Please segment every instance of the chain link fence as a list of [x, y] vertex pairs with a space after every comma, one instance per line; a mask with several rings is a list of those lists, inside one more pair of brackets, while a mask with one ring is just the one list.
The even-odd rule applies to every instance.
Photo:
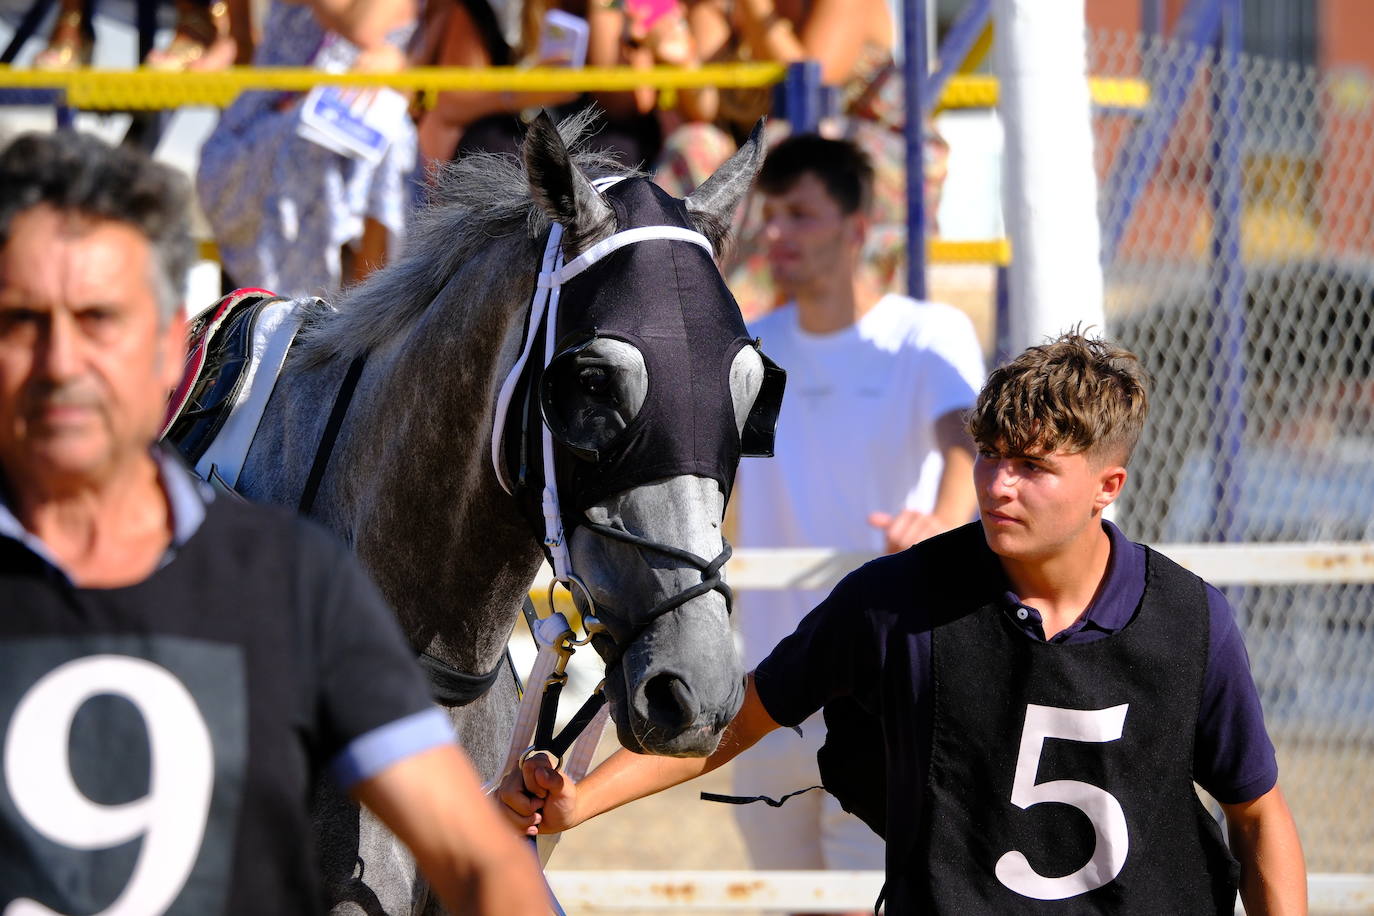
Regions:
[[[1140, 355], [1155, 379], [1151, 416], [1117, 517], [1134, 538], [1154, 543], [1374, 541], [1374, 154], [1374, 85], [1366, 74], [1329, 72], [1131, 34], [1091, 34], [1089, 73], [1149, 80], [1152, 99], [1142, 111], [1099, 109], [1094, 118], [1109, 334]], [[1296, 814], [1312, 871], [1374, 872], [1374, 814], [1363, 803], [1374, 791], [1374, 582], [1324, 586], [1249, 586], [1227, 589], [1242, 624], [1283, 770], [1282, 783]]]

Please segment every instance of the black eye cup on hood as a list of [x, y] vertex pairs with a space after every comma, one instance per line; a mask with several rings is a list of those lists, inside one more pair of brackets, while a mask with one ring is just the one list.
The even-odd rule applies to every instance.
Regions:
[[637, 349], [627, 342], [593, 334], [561, 349], [543, 371], [540, 387], [540, 406], [544, 421], [554, 439], [580, 460], [595, 463], [617, 440], [642, 408], [647, 386], [647, 370]]
[[774, 457], [775, 434], [786, 382], [786, 372], [762, 352], [760, 342], [756, 339], [752, 344], [761, 357], [763, 365], [763, 379], [741, 434], [741, 456], [752, 457]]

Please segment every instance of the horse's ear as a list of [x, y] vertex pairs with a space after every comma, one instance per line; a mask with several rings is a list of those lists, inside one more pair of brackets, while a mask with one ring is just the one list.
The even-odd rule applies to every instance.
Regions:
[[614, 227], [614, 213], [581, 171], [572, 161], [567, 147], [548, 113], [542, 110], [527, 128], [523, 148], [523, 155], [532, 196], [552, 220], [562, 224], [570, 249], [580, 251], [592, 239]]
[[731, 226], [736, 208], [746, 195], [763, 161], [765, 148], [764, 137], [764, 119], [760, 118], [747, 140], [733, 156], [723, 164], [685, 200], [686, 207], [698, 230], [708, 237], [715, 249], [719, 252]]

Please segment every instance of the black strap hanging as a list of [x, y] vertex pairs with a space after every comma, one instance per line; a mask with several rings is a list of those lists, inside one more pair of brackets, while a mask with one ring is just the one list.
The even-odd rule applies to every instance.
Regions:
[[345, 416], [366, 363], [367, 353], [361, 353], [352, 361], [343, 380], [324, 430], [298, 506], [298, 511], [305, 516], [310, 514]]
[[740, 805], [762, 802], [773, 808], [781, 807], [789, 798], [814, 790], [823, 789], [819, 784], [806, 788], [793, 791], [786, 794], [777, 799], [765, 795], [749, 796], [738, 796], [706, 792], [700, 792], [700, 799], [706, 801]]

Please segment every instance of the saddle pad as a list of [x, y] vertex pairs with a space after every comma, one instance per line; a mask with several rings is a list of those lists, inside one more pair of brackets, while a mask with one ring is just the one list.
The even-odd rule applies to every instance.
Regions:
[[266, 298], [277, 298], [270, 291], [254, 288], [240, 288], [225, 296], [200, 314], [191, 325], [189, 336], [190, 349], [185, 364], [182, 380], [169, 398], [159, 439], [166, 437], [182, 414], [203, 374], [213, 345], [217, 340], [219, 330], [243, 307], [251, 307], [253, 302]]
[[246, 393], [234, 403], [218, 434], [195, 465], [195, 472], [206, 480], [215, 474], [229, 487], [235, 486], [270, 396], [300, 324], [299, 306], [307, 300], [283, 300], [267, 302], [256, 317], [240, 387]]

